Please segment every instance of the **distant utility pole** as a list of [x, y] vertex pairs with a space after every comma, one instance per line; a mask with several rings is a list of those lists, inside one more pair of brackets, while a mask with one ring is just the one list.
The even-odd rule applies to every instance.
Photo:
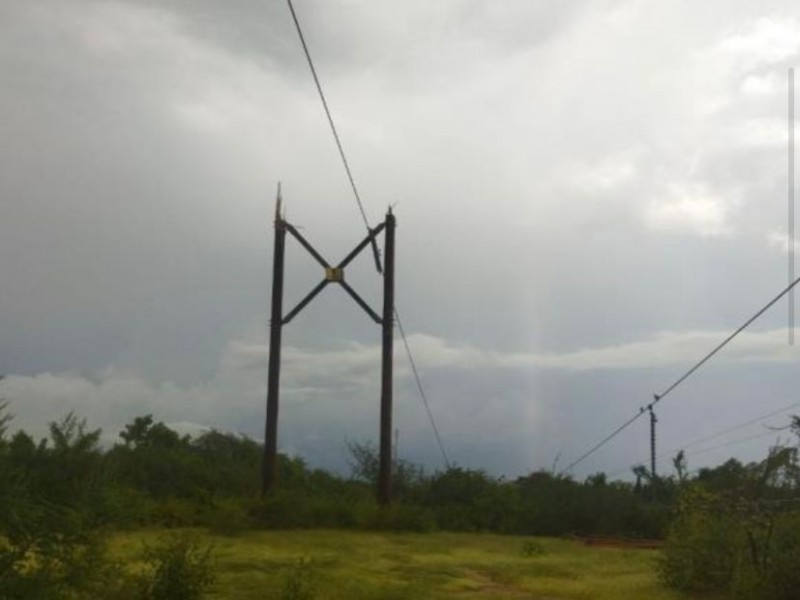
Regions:
[[[389, 505], [391, 498], [392, 449], [393, 357], [395, 232], [396, 222], [390, 208], [384, 222], [369, 231], [368, 235], [343, 259], [333, 267], [281, 214], [281, 196], [279, 187], [275, 216], [275, 230], [268, 372], [265, 436], [262, 478], [262, 494], [267, 494], [275, 487], [277, 466], [277, 445], [281, 340], [282, 329], [330, 283], [338, 283], [367, 314], [375, 322], [382, 326], [379, 474], [377, 497], [380, 505]], [[285, 243], [287, 232], [296, 239], [300, 244], [324, 269], [324, 277], [285, 317], [283, 311], [283, 290]], [[346, 268], [365, 247], [376, 244], [376, 236], [384, 232], [383, 299], [382, 315], [378, 315], [345, 280], [344, 273]]]
[[650, 416], [650, 439], [651, 461], [651, 476], [654, 486], [657, 475], [656, 472], [656, 427], [657, 419], [652, 407], [651, 405], [648, 408]]

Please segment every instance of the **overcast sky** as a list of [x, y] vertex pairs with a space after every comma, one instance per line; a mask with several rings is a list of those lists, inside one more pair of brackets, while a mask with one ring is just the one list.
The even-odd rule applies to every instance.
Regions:
[[[787, 284], [787, 69], [800, 64], [800, 14], [794, 1], [649, 2], [628, 0], [294, 1], [370, 219], [377, 224], [391, 204], [397, 216], [397, 305], [451, 461], [509, 476], [569, 463], [664, 389]], [[345, 255], [365, 234], [286, 4], [281, 0], [39, 0], [0, 3], [0, 373], [8, 374], [0, 387], [18, 426], [43, 435], [47, 423], [73, 410], [106, 432], [109, 441], [134, 416], [149, 413], [188, 432], [198, 425], [263, 437], [274, 196], [281, 180], [287, 215], [331, 262]], [[380, 331], [341, 290], [330, 287], [285, 329], [279, 447], [326, 468], [347, 469], [346, 441], [377, 438]], [[784, 300], [658, 406], [660, 453], [798, 402], [800, 349], [787, 345], [787, 304]], [[395, 418], [401, 455], [436, 470], [443, 463], [399, 341], [396, 347]], [[787, 423], [790, 410], [687, 451], [691, 468], [728, 458], [759, 459], [779, 433], [705, 452]], [[600, 470], [622, 472], [649, 457], [648, 422], [643, 419], [574, 470], [578, 477]], [[291, 239], [287, 245], [287, 308], [320, 279], [319, 268]], [[382, 285], [366, 252], [347, 273], [348, 279], [377, 309]]]

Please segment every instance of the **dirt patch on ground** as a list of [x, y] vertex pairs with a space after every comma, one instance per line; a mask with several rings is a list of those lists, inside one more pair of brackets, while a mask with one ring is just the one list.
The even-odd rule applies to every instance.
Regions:
[[461, 595], [468, 597], [474, 597], [497, 598], [517, 600], [557, 600], [549, 597], [536, 596], [527, 591], [521, 589], [513, 583], [501, 581], [497, 579], [496, 575], [489, 571], [484, 571], [469, 569], [462, 572], [463, 577], [469, 579], [474, 586], [468, 589], [462, 590]]
[[572, 536], [573, 540], [581, 542], [586, 545], [593, 546], [620, 548], [651, 549], [659, 549], [663, 547], [663, 540], [606, 537], [602, 536]]

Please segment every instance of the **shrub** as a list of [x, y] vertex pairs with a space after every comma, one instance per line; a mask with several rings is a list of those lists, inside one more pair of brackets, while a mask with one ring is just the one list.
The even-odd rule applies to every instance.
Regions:
[[731, 588], [733, 598], [748, 600], [795, 600], [800, 589], [800, 572], [797, 567], [800, 563], [800, 514], [794, 512], [760, 517], [761, 530], [754, 535], [751, 523], [748, 528], [748, 542], [738, 564]]
[[539, 556], [545, 554], [546, 552], [545, 548], [542, 543], [537, 540], [528, 540], [523, 543], [521, 552], [523, 556], [528, 557]]
[[777, 519], [775, 526], [775, 532], [772, 555], [768, 568], [768, 581], [767, 592], [765, 596], [773, 600], [789, 600], [797, 597], [798, 590], [800, 590], [800, 547], [800, 514], [796, 513], [783, 515]]
[[198, 502], [176, 497], [169, 497], [153, 501], [151, 505], [150, 521], [155, 524], [171, 528], [196, 526], [202, 524], [201, 514], [202, 508]]
[[659, 566], [660, 574], [664, 582], [671, 587], [688, 592], [721, 591], [727, 589], [734, 572], [741, 535], [736, 521], [727, 514], [712, 495], [696, 488], [687, 492], [681, 500], [678, 511], [669, 532]]
[[108, 559], [104, 539], [100, 532], [88, 528], [81, 514], [64, 508], [32, 502], [26, 506], [24, 511], [7, 514], [0, 537], [0, 591], [4, 599], [46, 598], [53, 600], [106, 598], [117, 597], [125, 582], [120, 567]]
[[739, 496], [726, 499], [696, 487], [683, 494], [677, 515], [670, 530], [660, 564], [660, 574], [665, 583], [674, 588], [688, 592], [715, 592], [728, 594], [730, 598], [746, 600], [794, 600], [800, 587], [800, 515], [796, 512], [780, 512], [780, 501], [774, 503], [748, 500]]
[[398, 503], [387, 507], [373, 506], [365, 524], [368, 529], [402, 532], [429, 532], [435, 528], [435, 520], [431, 511], [423, 507]]
[[243, 502], [240, 500], [232, 498], [225, 498], [215, 502], [213, 507], [205, 518], [207, 524], [212, 533], [227, 536], [235, 536], [240, 534], [251, 526], [251, 522]]
[[202, 598], [214, 579], [212, 568], [212, 546], [202, 545], [190, 536], [180, 535], [161, 540], [156, 546], [146, 548], [143, 554], [148, 567], [139, 578], [139, 599], [144, 600], [196, 600]]
[[309, 491], [297, 490], [275, 490], [266, 497], [256, 501], [249, 511], [249, 515], [257, 526], [269, 529], [289, 529], [315, 527], [355, 527], [363, 523], [363, 502], [358, 498], [351, 498], [339, 495], [312, 495]]
[[282, 600], [313, 600], [316, 596], [316, 592], [318, 573], [313, 562], [310, 558], [303, 557], [286, 570], [284, 577], [280, 598]]

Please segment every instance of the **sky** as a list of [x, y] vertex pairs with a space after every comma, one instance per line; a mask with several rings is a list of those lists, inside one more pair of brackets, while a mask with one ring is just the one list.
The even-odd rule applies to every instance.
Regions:
[[[787, 285], [787, 70], [800, 64], [800, 13], [795, 2], [582, 0], [554, 2], [295, 0], [295, 6], [371, 224], [379, 224], [390, 205], [397, 218], [397, 307], [450, 462], [512, 478], [538, 469], [562, 469], [640, 409]], [[112, 443], [124, 424], [145, 413], [188, 433], [214, 428], [263, 439], [274, 211], [278, 181], [282, 186], [285, 215], [330, 261], [338, 261], [364, 237], [364, 229], [286, 3], [281, 0], [41, 0], [0, 4], [0, 374], [0, 391], [18, 427], [43, 436], [49, 423], [73, 410]], [[284, 329], [278, 448], [320, 467], [347, 472], [347, 442], [377, 440], [381, 331], [341, 290], [331, 286]], [[690, 468], [763, 457], [770, 444], [791, 439], [781, 428], [800, 410], [800, 349], [787, 343], [788, 306], [785, 298], [657, 406], [659, 470], [669, 472], [671, 454], [687, 444], [755, 419], [753, 424], [686, 449]], [[395, 348], [395, 425], [399, 455], [435, 471], [444, 464], [399, 338]], [[572, 470], [579, 479], [600, 470], [626, 477], [632, 465], [649, 461], [649, 422], [645, 417]], [[285, 305], [288, 311], [321, 277], [320, 269], [293, 240], [287, 242]], [[378, 310], [382, 287], [368, 252], [346, 270], [347, 280]]]

